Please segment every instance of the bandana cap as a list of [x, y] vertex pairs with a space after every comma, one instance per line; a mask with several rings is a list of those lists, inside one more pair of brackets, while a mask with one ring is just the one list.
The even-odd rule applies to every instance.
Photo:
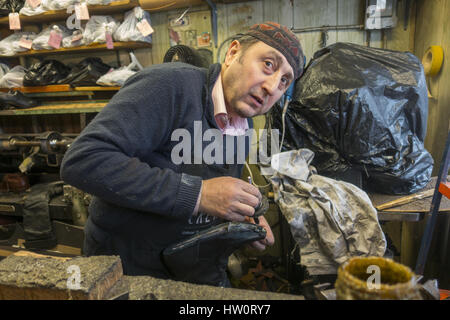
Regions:
[[294, 79], [297, 79], [303, 73], [304, 59], [301, 45], [297, 37], [286, 27], [274, 22], [267, 22], [253, 25], [246, 34], [258, 39], [259, 40], [276, 49], [282, 53], [285, 57], [293, 69], [294, 73]]

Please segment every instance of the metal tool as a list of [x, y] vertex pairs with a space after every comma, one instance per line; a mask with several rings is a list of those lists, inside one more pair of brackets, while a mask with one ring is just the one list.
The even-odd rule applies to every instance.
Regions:
[[267, 211], [269, 208], [269, 203], [267, 197], [263, 195], [261, 200], [257, 207], [255, 208], [254, 219], [256, 224], [259, 224], [259, 217], [264, 215]]
[[390, 208], [406, 204], [416, 200], [423, 199], [432, 196], [434, 192], [434, 189], [431, 189], [411, 195], [403, 197], [400, 198], [392, 201], [387, 202], [383, 204], [376, 206], [376, 209], [380, 211]]
[[[266, 213], [269, 207], [269, 205], [267, 197], [263, 196], [262, 197], [262, 198], [258, 205], [255, 208], [255, 212], [253, 217], [255, 222], [255, 223], [259, 225], [259, 217], [265, 214]], [[248, 176], [248, 183], [253, 185], [251, 176]]]

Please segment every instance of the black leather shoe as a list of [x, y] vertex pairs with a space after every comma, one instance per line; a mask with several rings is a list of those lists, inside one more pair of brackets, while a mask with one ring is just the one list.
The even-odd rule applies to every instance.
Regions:
[[175, 280], [224, 287], [229, 287], [229, 281], [227, 277], [226, 270], [229, 257], [235, 250], [248, 243], [266, 238], [266, 231], [263, 227], [254, 224], [237, 222], [226, 222], [200, 232], [183, 241], [170, 246], [165, 249], [162, 254], [163, 261], [169, 271]]
[[34, 100], [29, 98], [19, 91], [10, 91], [7, 93], [0, 93], [0, 105], [4, 108], [31, 108], [37, 106], [38, 102]]

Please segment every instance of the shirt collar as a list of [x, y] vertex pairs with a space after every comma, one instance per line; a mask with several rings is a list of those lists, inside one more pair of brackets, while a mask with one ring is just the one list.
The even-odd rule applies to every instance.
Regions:
[[223, 134], [227, 135], [236, 136], [244, 135], [249, 128], [248, 121], [246, 118], [238, 117], [240, 116], [229, 117], [226, 108], [223, 89], [221, 73], [220, 73], [213, 87], [212, 94], [212, 98], [214, 109], [214, 117], [217, 125]]

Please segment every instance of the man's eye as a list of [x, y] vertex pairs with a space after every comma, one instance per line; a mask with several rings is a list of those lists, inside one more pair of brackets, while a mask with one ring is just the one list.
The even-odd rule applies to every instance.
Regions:
[[265, 61], [265, 65], [270, 68], [274, 67], [273, 66], [272, 62], [268, 61]]
[[281, 80], [281, 85], [285, 88], [289, 86], [289, 79], [285, 77], [282, 77]]

